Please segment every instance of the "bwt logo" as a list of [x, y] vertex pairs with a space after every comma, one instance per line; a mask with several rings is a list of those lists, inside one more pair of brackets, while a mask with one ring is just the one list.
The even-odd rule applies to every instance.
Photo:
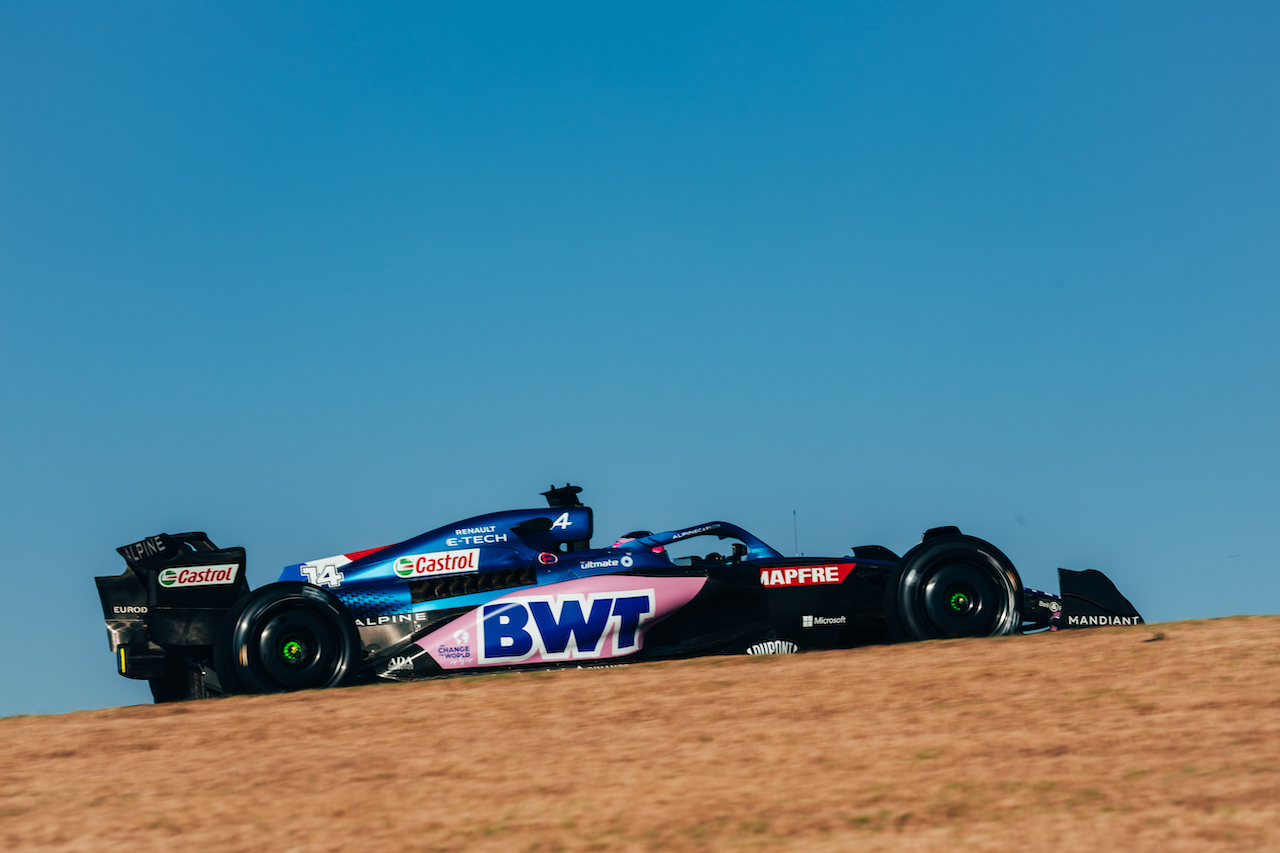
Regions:
[[590, 659], [617, 656], [639, 651], [641, 644], [641, 629], [645, 621], [655, 615], [655, 592], [650, 589], [615, 593], [567, 594], [555, 596], [521, 596], [482, 606], [478, 621], [480, 663], [514, 663], [539, 655], [542, 660]]

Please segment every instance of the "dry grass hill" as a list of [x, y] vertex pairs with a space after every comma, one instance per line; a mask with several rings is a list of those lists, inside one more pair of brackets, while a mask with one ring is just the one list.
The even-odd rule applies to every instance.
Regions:
[[948, 641], [771, 658], [718, 658], [614, 668], [491, 676], [0, 720], [0, 849], [94, 851], [741, 851], [1280, 850], [1280, 616], [1239, 618], [987, 640]]

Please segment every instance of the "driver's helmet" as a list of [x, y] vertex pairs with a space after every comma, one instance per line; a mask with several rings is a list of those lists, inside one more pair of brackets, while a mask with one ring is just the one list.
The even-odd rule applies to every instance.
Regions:
[[[625, 534], [616, 541], [611, 547], [617, 548], [629, 542], [645, 537], [654, 535], [651, 531], [643, 530], [639, 530]], [[650, 549], [655, 553], [664, 553], [665, 549], [661, 546], [657, 546]]]

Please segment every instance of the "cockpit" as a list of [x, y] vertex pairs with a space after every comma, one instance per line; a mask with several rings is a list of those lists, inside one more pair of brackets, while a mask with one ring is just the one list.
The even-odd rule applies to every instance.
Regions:
[[[679, 530], [641, 536], [617, 546], [624, 548], [647, 548], [655, 550], [662, 548], [675, 565], [696, 566], [722, 566], [735, 565], [754, 560], [782, 558], [781, 554], [747, 531], [730, 523], [717, 521]], [[714, 537], [720, 540], [732, 540], [726, 554], [722, 545], [716, 545], [714, 550], [707, 550], [709, 544], [704, 537]]]
[[701, 566], [734, 565], [750, 560], [750, 548], [741, 542], [733, 542], [729, 555], [724, 555], [715, 550], [704, 555], [692, 554], [681, 557], [672, 556], [673, 562], [678, 565]]

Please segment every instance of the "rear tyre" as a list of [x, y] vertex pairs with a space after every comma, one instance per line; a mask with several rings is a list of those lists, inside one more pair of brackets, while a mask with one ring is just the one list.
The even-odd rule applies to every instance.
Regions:
[[340, 686], [354, 679], [361, 655], [361, 644], [351, 616], [343, 604], [332, 594], [311, 585], [298, 582], [281, 582], [261, 588], [245, 598], [230, 611], [220, 627], [215, 653], [215, 669], [227, 692], [272, 693]]
[[1007, 557], [991, 544], [977, 538], [958, 534], [950, 534], [928, 539], [907, 553], [888, 579], [884, 600], [884, 611], [891, 640], [902, 641], [1007, 635], [1018, 631], [1022, 621], [1023, 588], [1018, 573]]

